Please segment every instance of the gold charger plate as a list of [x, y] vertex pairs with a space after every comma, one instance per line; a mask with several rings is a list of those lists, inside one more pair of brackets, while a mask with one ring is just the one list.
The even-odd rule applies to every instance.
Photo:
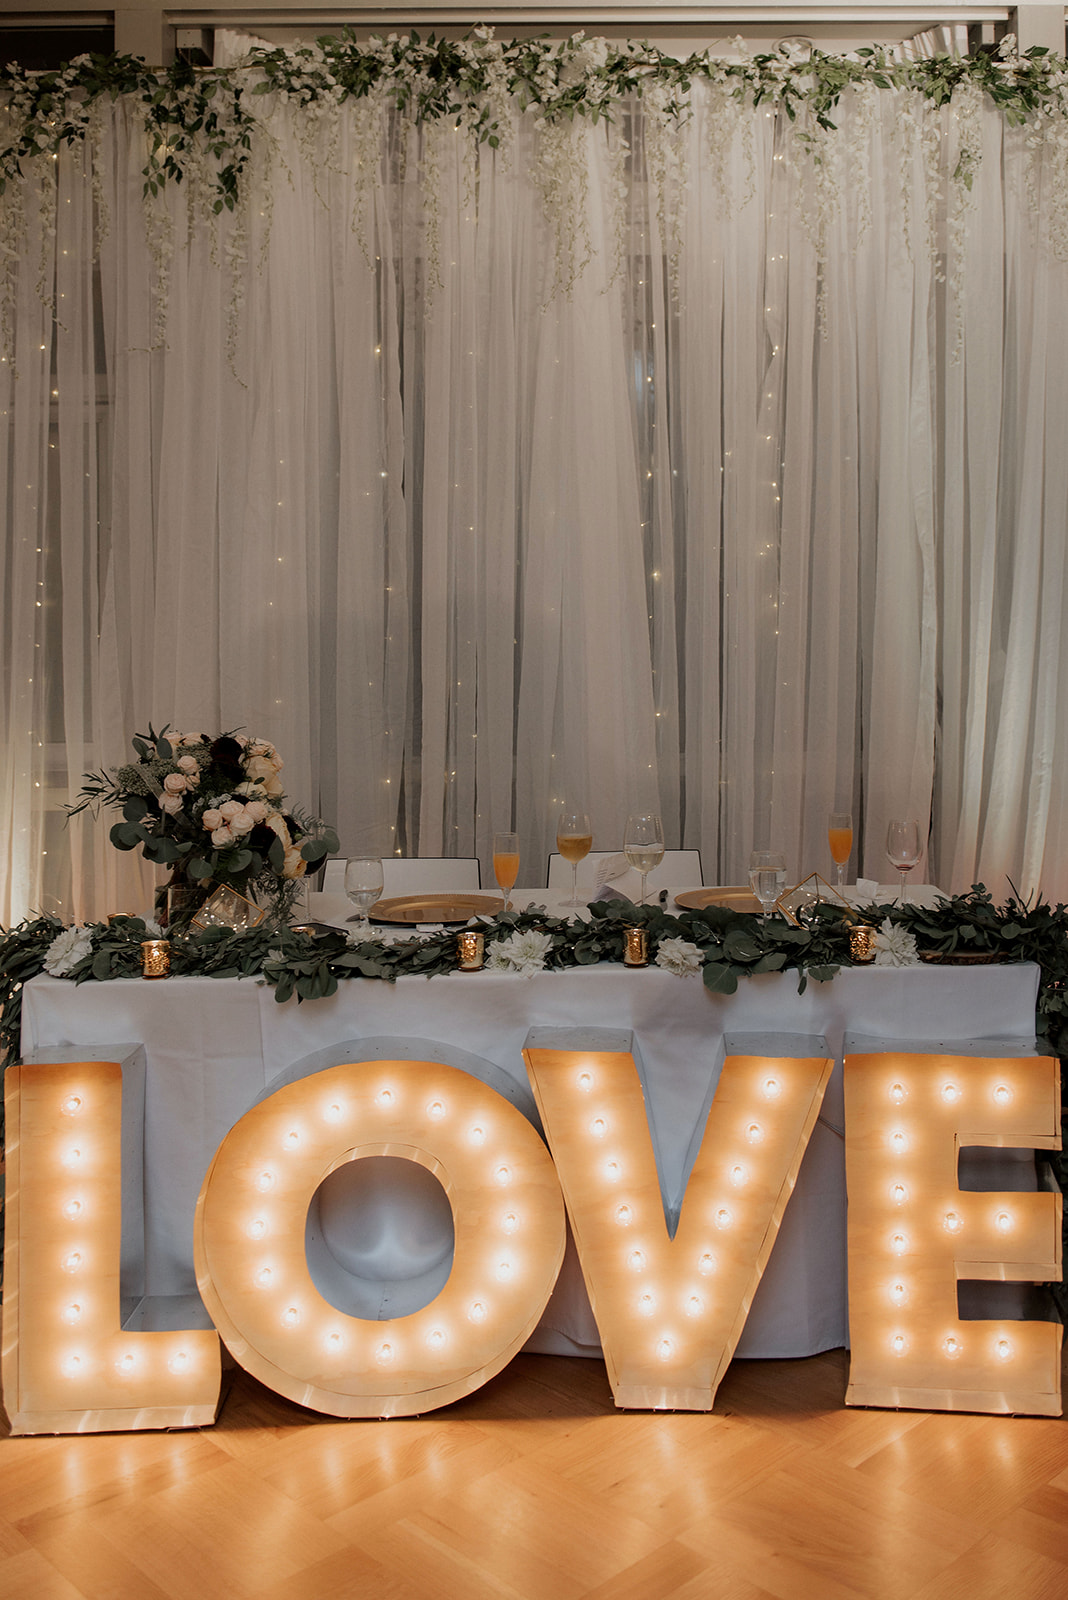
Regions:
[[474, 916], [498, 913], [501, 908], [501, 899], [499, 895], [454, 892], [424, 895], [412, 895], [379, 900], [369, 913], [371, 922], [398, 924], [446, 923], [465, 923]]
[[711, 905], [722, 906], [737, 912], [758, 913], [762, 910], [760, 902], [748, 887], [727, 887], [719, 886], [685, 891], [674, 896], [676, 904], [685, 909], [702, 910]]

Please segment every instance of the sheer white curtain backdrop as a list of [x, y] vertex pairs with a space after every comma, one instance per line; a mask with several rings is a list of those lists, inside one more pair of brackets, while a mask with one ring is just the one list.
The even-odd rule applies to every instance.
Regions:
[[[887, 818], [932, 819], [927, 877], [958, 891], [976, 881], [1067, 898], [1064, 602], [1068, 472], [1068, 269], [1047, 236], [1048, 174], [991, 104], [915, 112], [903, 91], [847, 91], [814, 160], [783, 113], [731, 106], [715, 87], [693, 83], [693, 117], [670, 139], [637, 99], [609, 124], [577, 118], [565, 131], [569, 192], [545, 198], [545, 158], [531, 114], [514, 109], [510, 161], [444, 123], [415, 128], [363, 101], [320, 120], [264, 96], [247, 211], [202, 220], [189, 184], [166, 190], [145, 221], [143, 126], [125, 99], [105, 107], [96, 139], [25, 163], [26, 232], [16, 265], [13, 359], [0, 364], [3, 686], [0, 708], [0, 922], [43, 908], [81, 919], [148, 904], [149, 869], [107, 844], [110, 817], [62, 822], [86, 769], [123, 762], [135, 730], [243, 728], [277, 743], [290, 798], [337, 823], [343, 848], [482, 856], [487, 881], [493, 830], [518, 826], [528, 881], [542, 872], [564, 796], [591, 812], [597, 848], [618, 847], [629, 811], [659, 806], [669, 846], [700, 848], [707, 882], [742, 882], [751, 847], [784, 848], [791, 873], [828, 869], [827, 813], [852, 808], [859, 838], [849, 871], [884, 879]], [[951, 182], [965, 128], [979, 128], [984, 152], [969, 194]], [[377, 181], [360, 189], [351, 176], [373, 156]]]

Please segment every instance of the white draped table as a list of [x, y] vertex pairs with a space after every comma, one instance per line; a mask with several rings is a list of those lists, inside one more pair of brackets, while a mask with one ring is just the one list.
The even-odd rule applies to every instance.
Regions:
[[[797, 973], [743, 979], [734, 997], [712, 995], [697, 977], [677, 978], [653, 967], [636, 971], [606, 965], [524, 978], [493, 973], [346, 981], [331, 999], [278, 1005], [270, 988], [253, 981], [193, 977], [75, 984], [42, 976], [25, 986], [22, 1051], [143, 1043], [147, 1054], [145, 1150], [146, 1291], [149, 1296], [195, 1295], [192, 1218], [201, 1182], [222, 1136], [275, 1079], [301, 1076], [333, 1060], [390, 1052], [390, 1040], [404, 1041], [404, 1050], [463, 1066], [478, 1057], [527, 1096], [522, 1047], [531, 1027], [630, 1029], [642, 1060], [666, 1193], [678, 1190], [689, 1143], [711, 1080], [722, 1064], [725, 1033], [822, 1034], [838, 1062], [775, 1247], [737, 1352], [748, 1357], [794, 1357], [847, 1344], [845, 1214], [841, 1056], [846, 1031], [891, 1040], [998, 1040], [1005, 1055], [1033, 1042], [1038, 969], [1032, 965], [960, 968], [852, 969], [797, 994]], [[531, 1344], [539, 1350], [597, 1353], [599, 1340], [575, 1257], [570, 1251], [554, 1295]]]

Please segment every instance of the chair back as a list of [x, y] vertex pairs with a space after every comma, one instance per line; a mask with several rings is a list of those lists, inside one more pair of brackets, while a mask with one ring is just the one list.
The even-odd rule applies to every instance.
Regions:
[[[704, 885], [700, 851], [695, 849], [666, 850], [660, 865], [647, 875], [648, 888], [696, 888]], [[597, 863], [611, 856], [622, 855], [622, 851], [602, 851], [590, 851], [578, 867], [578, 891], [593, 894], [597, 876]], [[568, 889], [571, 883], [571, 865], [560, 855], [554, 851], [548, 856], [547, 887], [551, 889]], [[628, 867], [622, 874], [611, 879], [609, 885], [619, 887], [633, 898], [632, 891], [640, 891], [640, 873]]]
[[[480, 865], [477, 858], [403, 857], [383, 856], [383, 898], [392, 898], [410, 894], [435, 893], [457, 891], [476, 891], [481, 888]], [[327, 862], [324, 876], [323, 893], [344, 895], [345, 859], [339, 857]]]

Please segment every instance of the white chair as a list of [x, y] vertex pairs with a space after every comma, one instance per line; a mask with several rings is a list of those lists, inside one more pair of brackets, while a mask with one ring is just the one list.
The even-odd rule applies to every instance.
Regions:
[[[478, 891], [481, 887], [480, 866], [478, 858], [405, 857], [383, 856], [383, 898], [392, 898], [411, 894]], [[345, 858], [337, 858], [326, 862], [323, 889], [324, 894], [344, 895]]]
[[[702, 887], [704, 883], [699, 849], [667, 850], [659, 866], [647, 875], [647, 885], [649, 889]], [[623, 855], [621, 851], [591, 851], [578, 866], [578, 884], [580, 892], [586, 890], [592, 895], [597, 873], [597, 863], [610, 856]], [[547, 888], [552, 889], [569, 889], [571, 884], [571, 865], [556, 851], [548, 857]], [[630, 885], [640, 886], [640, 875], [633, 869], [628, 869], [623, 874], [610, 880], [612, 885], [617, 885], [630, 894]]]

